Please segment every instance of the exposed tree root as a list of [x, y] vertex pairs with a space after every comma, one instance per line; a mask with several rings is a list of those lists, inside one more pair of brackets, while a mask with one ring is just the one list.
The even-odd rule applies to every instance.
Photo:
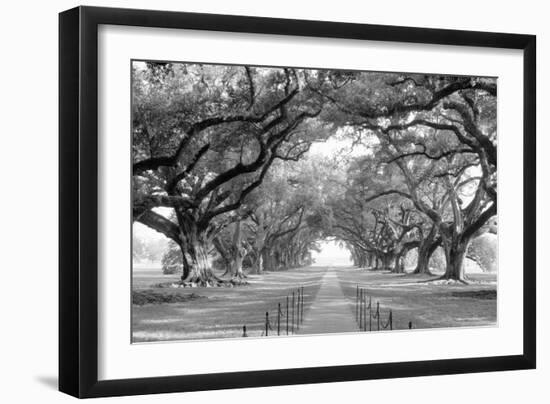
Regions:
[[228, 282], [230, 282], [235, 286], [244, 286], [249, 284], [249, 282], [245, 280], [246, 276], [242, 276], [242, 277], [235, 276]]
[[430, 283], [437, 284], [454, 285], [458, 284], [465, 285], [470, 285], [470, 282], [466, 279], [457, 279], [449, 278], [444, 275], [437, 278], [421, 281], [418, 283]]
[[244, 286], [250, 284], [245, 280], [246, 276], [244, 274], [240, 276], [234, 276], [230, 279], [223, 279], [213, 275], [207, 279], [202, 279], [198, 277], [189, 279], [175, 284], [174, 283], [175, 287], [188, 287], [192, 288], [201, 287], [225, 287]]
[[417, 276], [424, 276], [422, 275], [429, 276], [436, 276], [435, 274], [428, 270], [429, 271], [421, 272], [414, 272], [414, 271], [409, 273], [408, 275]]

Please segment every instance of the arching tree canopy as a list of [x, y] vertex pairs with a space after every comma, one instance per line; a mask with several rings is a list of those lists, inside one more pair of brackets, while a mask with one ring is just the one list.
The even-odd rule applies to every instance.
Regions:
[[445, 278], [464, 281], [464, 259], [476, 249], [470, 248], [472, 241], [484, 232], [496, 232], [497, 194], [496, 79], [489, 78], [241, 66], [134, 62], [133, 67], [132, 96], [133, 134], [133, 219], [163, 234], [174, 243], [167, 266], [181, 261], [182, 281], [201, 285], [243, 282], [247, 272], [259, 272], [307, 265], [318, 240], [332, 236], [344, 242], [357, 266], [404, 271], [404, 257], [413, 249], [417, 251], [416, 273], [428, 273], [431, 254], [440, 246], [444, 251], [446, 264]]

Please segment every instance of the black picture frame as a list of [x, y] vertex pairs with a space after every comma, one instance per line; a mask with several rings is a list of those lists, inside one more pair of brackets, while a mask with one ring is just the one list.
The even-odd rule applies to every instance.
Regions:
[[[78, 7], [59, 14], [59, 235], [59, 390], [80, 398], [299, 384], [510, 370], [535, 368], [536, 362], [536, 110], [536, 36], [526, 35], [327, 22], [175, 12], [87, 7]], [[99, 24], [302, 36], [394, 42], [518, 49], [523, 51], [524, 70], [523, 109], [524, 174], [523, 285], [523, 353], [519, 355], [473, 358], [289, 369], [98, 381], [98, 133], [98, 28]]]

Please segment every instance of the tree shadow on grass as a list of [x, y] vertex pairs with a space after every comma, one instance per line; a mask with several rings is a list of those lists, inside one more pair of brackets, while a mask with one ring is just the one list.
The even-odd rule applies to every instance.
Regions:
[[496, 299], [497, 297], [497, 291], [492, 289], [486, 290], [461, 291], [452, 292], [450, 295], [454, 297], [461, 297], [459, 298], [465, 297], [477, 299], [487, 300]]

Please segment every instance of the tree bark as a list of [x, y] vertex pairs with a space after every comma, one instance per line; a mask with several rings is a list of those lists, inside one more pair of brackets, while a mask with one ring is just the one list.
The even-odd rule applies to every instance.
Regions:
[[225, 283], [213, 273], [209, 253], [211, 241], [206, 236], [194, 223], [187, 222], [185, 228], [185, 233], [182, 233], [182, 237], [185, 241], [183, 244], [185, 252], [188, 258], [189, 272], [188, 276], [183, 279], [184, 284], [189, 284], [193, 286], [213, 286]]
[[404, 270], [404, 266], [403, 257], [404, 255], [402, 251], [395, 256], [395, 258], [393, 270], [392, 272], [394, 273], [401, 274], [405, 272]]
[[415, 274], [426, 274], [431, 275], [429, 267], [429, 263], [431, 255], [428, 243], [422, 243], [418, 249], [417, 264], [413, 272]]
[[243, 271], [242, 263], [244, 258], [243, 254], [238, 253], [232, 265], [232, 282], [235, 283], [242, 283], [246, 276]]
[[431, 275], [431, 272], [429, 268], [429, 262], [432, 255], [436, 248], [438, 243], [434, 240], [437, 233], [437, 228], [433, 225], [427, 236], [423, 239], [418, 248], [418, 253], [416, 269], [412, 272], [415, 274], [426, 274]]
[[367, 259], [366, 266], [368, 269], [372, 269], [373, 267], [374, 255], [371, 253], [369, 253]]
[[185, 250], [184, 246], [180, 243], [179, 242], [179, 246], [181, 250], [182, 256], [182, 262], [183, 270], [181, 278], [182, 283], [187, 277], [188, 277], [191, 269], [189, 263], [187, 259]]
[[460, 236], [449, 238], [443, 238], [443, 244], [446, 260], [446, 270], [442, 278], [448, 280], [454, 280], [464, 282], [466, 281], [464, 270], [464, 262], [470, 241], [469, 239], [463, 240]]
[[367, 260], [366, 255], [362, 252], [360, 252], [358, 256], [359, 265], [357, 265], [361, 268], [365, 268], [367, 265]]
[[231, 262], [230, 253], [226, 245], [224, 245], [223, 241], [216, 237], [213, 241], [214, 246], [218, 252], [223, 262], [223, 265], [225, 270], [223, 274], [222, 273], [222, 277], [228, 274], [231, 274]]
[[263, 258], [262, 259], [265, 272], [266, 271], [273, 271], [274, 269], [274, 259], [271, 253], [268, 249], [265, 249], [262, 253]]
[[233, 260], [231, 266], [231, 271], [232, 277], [231, 282], [234, 284], [246, 283], [243, 281], [245, 277], [242, 266], [243, 260], [246, 254], [242, 245], [242, 240], [241, 221], [237, 221], [235, 224], [235, 229], [233, 235], [232, 245], [233, 255]]
[[254, 259], [254, 261], [252, 267], [252, 272], [256, 274], [260, 274], [263, 272], [264, 268], [263, 262], [264, 260], [263, 256], [264, 254], [263, 250], [259, 251], [258, 251]]
[[213, 274], [208, 254], [208, 248], [203, 241], [194, 240], [188, 247], [188, 252], [191, 258], [190, 272], [185, 281], [200, 286], [210, 286], [218, 281], [217, 277]]
[[394, 253], [385, 253], [383, 256], [383, 261], [382, 259], [383, 265], [383, 270], [391, 270], [394, 264], [395, 258], [396, 257], [392, 254]]
[[404, 260], [408, 252], [418, 244], [415, 242], [409, 242], [403, 244], [399, 246], [399, 250], [395, 253], [395, 260], [393, 272], [396, 273], [401, 274], [405, 273]]

